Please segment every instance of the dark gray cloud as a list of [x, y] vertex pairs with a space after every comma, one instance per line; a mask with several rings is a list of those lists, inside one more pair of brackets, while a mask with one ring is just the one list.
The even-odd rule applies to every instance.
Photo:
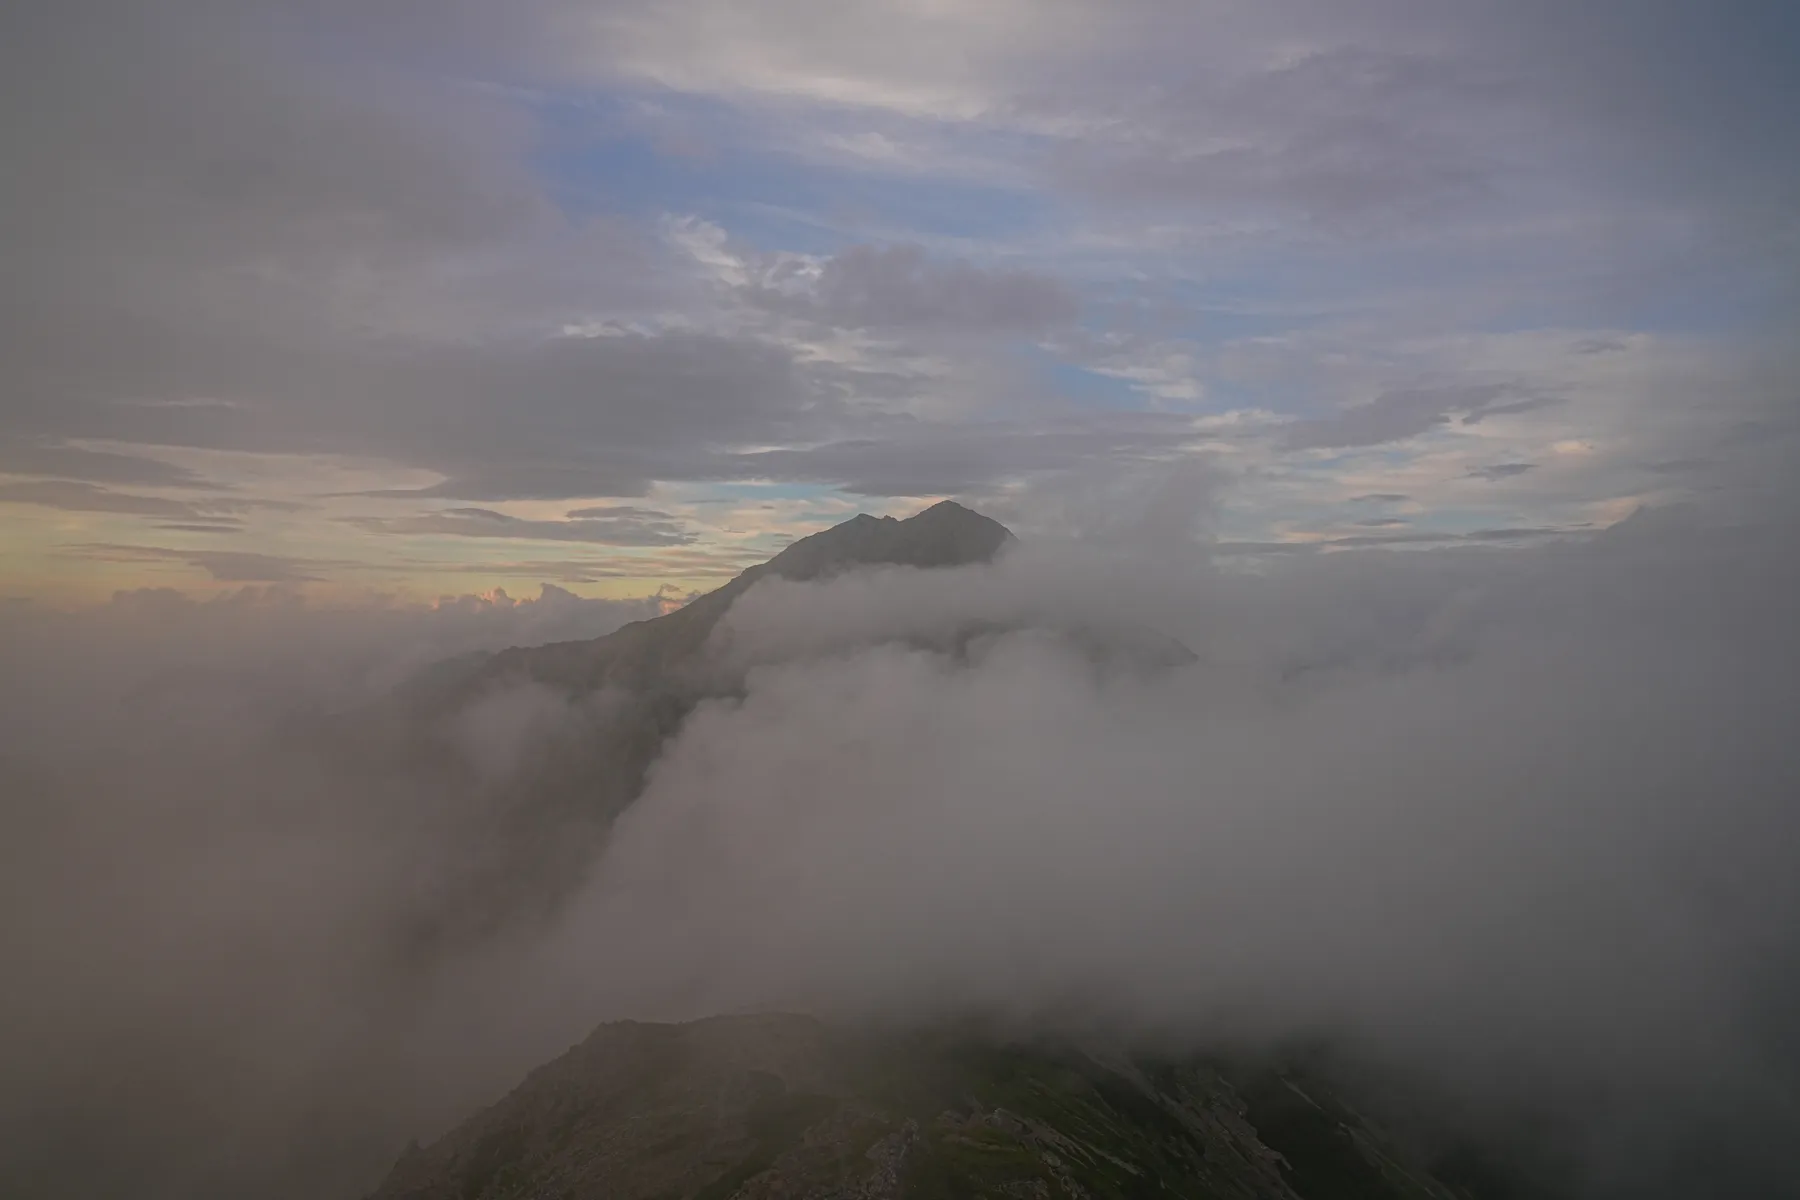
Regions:
[[[669, 546], [690, 544], [696, 540], [695, 535], [666, 514], [653, 514], [633, 509], [622, 510], [629, 515], [581, 516], [574, 514], [565, 521], [521, 519], [483, 508], [461, 507], [418, 516], [399, 518], [350, 518], [358, 526], [384, 533], [580, 542], [619, 546]], [[607, 513], [609, 509], [589, 509], [576, 512]]]
[[[57, 390], [65, 402], [25, 417], [78, 435], [256, 451], [374, 455], [449, 475], [448, 481], [420, 495], [473, 500], [640, 495], [651, 479], [705, 477], [722, 471], [722, 456], [740, 443], [770, 443], [831, 426], [841, 404], [796, 370], [789, 351], [759, 341], [691, 333], [566, 338], [500, 346], [339, 344], [323, 362], [292, 346], [233, 344], [175, 338], [163, 348], [190, 351], [158, 360], [114, 357], [110, 383], [71, 363]], [[232, 405], [131, 404], [79, 398], [111, 388], [111, 396], [231, 395]]]
[[74, 512], [111, 513], [170, 518], [199, 518], [206, 515], [208, 510], [188, 502], [138, 494], [117, 492], [95, 484], [65, 480], [0, 483], [0, 503], [28, 504]]
[[184, 500], [119, 491], [90, 483], [68, 480], [0, 481], [0, 504], [25, 504], [74, 512], [110, 513], [204, 523], [211, 532], [224, 525], [238, 524], [236, 516], [260, 510], [294, 512], [307, 507], [299, 502], [233, 495]]
[[1522, 475], [1536, 469], [1539, 464], [1523, 462], [1508, 462], [1473, 468], [1467, 473], [1467, 477], [1493, 482]]
[[1416, 436], [1448, 422], [1452, 415], [1461, 412], [1463, 424], [1475, 424], [1487, 416], [1539, 407], [1556, 401], [1534, 397], [1516, 401], [1504, 400], [1515, 391], [1505, 384], [1472, 384], [1387, 391], [1373, 400], [1343, 408], [1332, 416], [1300, 420], [1286, 427], [1278, 440], [1285, 449], [1345, 448], [1383, 444]]
[[189, 469], [149, 457], [59, 444], [24, 440], [0, 440], [0, 473], [61, 478], [104, 485], [204, 489], [220, 486]]
[[380, 71], [298, 33], [295, 8], [179, 3], [149, 18], [133, 5], [76, 6], [35, 16], [7, 46], [5, 115], [18, 187], [8, 190], [8, 229], [26, 230], [0, 295], [6, 316], [0, 346], [11, 376], [0, 411], [19, 468], [111, 482], [150, 481], [149, 468], [60, 446], [68, 436], [234, 449], [374, 455], [472, 478], [469, 498], [543, 494], [528, 481], [564, 477], [565, 495], [635, 494], [651, 469], [683, 472], [717, 440], [770, 441], [777, 410], [803, 407], [802, 389], [784, 378], [781, 352], [728, 339], [632, 337], [591, 345], [543, 340], [571, 317], [655, 298], [669, 271], [653, 268], [655, 240], [597, 219], [574, 224], [555, 212], [527, 163], [529, 122], [510, 99], [436, 76]]
[[1522, 399], [1494, 404], [1485, 404], [1470, 411], [1462, 417], [1461, 423], [1465, 425], [1477, 425], [1489, 417], [1535, 411], [1563, 403], [1563, 398], [1555, 396], [1528, 396]]
[[205, 523], [166, 523], [154, 525], [156, 529], [178, 532], [229, 534], [241, 532], [244, 527], [242, 522], [221, 519]]

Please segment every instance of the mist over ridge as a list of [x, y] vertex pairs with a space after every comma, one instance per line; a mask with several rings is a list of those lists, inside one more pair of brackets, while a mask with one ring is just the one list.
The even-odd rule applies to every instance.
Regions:
[[38, 1200], [1192, 1200], [1800, 1200], [1800, 404], [1800, 5], [1760, 0], [54, 0], [0, 18], [0, 1198]]
[[[605, 736], [617, 696], [502, 675], [433, 719], [452, 762], [380, 756], [318, 734], [319, 681], [397, 680], [398, 614], [382, 612], [374, 640], [275, 600], [241, 599], [255, 635], [229, 654], [259, 670], [188, 677], [147, 703], [100, 702], [159, 656], [186, 656], [166, 621], [134, 630], [125, 606], [62, 619], [63, 640], [7, 638], [15, 663], [79, 688], [63, 708], [46, 689], [34, 736], [10, 741], [7, 954], [24, 982], [7, 1000], [7, 1169], [30, 1181], [79, 1129], [134, 1130], [142, 1149], [114, 1160], [127, 1175], [169, 1180], [170, 1194], [228, 1193], [289, 1160], [296, 1195], [366, 1182], [401, 1140], [440, 1127], [607, 1018], [682, 1019], [745, 1009], [792, 1010], [887, 1026], [983, 1013], [1007, 1023], [1161, 1045], [1264, 1044], [1317, 1036], [1431, 1079], [1480, 1108], [1545, 1112], [1571, 1132], [1597, 1194], [1639, 1194], [1716, 1160], [1769, 1188], [1792, 1179], [1770, 1149], [1795, 1119], [1793, 797], [1799, 649], [1785, 601], [1799, 581], [1778, 527], [1718, 527], [1648, 511], [1595, 538], [1528, 549], [1367, 552], [1282, 558], [1249, 571], [1150, 543], [1016, 543], [991, 562], [930, 569], [884, 566], [752, 583], [720, 616], [698, 654], [744, 674], [681, 721], [570, 891], [549, 910], [472, 888], [513, 791], [550, 745]], [[1152, 630], [1191, 649], [1193, 661], [1136, 668], [1058, 634], [1079, 627]], [[479, 938], [419, 943], [420, 913], [473, 897], [491, 910]], [[69, 1054], [88, 1056], [98, 1074], [67, 1074]]]

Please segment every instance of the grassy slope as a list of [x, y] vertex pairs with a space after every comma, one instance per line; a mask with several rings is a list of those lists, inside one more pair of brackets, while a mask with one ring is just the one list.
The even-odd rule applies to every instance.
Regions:
[[1318, 1080], [1272, 1066], [1234, 1067], [1199, 1059], [1102, 1062], [1067, 1045], [1007, 1043], [946, 1033], [854, 1037], [802, 1017], [722, 1018], [686, 1026], [610, 1025], [434, 1146], [408, 1153], [377, 1195], [382, 1200], [828, 1200], [1091, 1197], [1097, 1200], [1192, 1197], [1327, 1200], [1458, 1200], [1472, 1194], [1445, 1184]]

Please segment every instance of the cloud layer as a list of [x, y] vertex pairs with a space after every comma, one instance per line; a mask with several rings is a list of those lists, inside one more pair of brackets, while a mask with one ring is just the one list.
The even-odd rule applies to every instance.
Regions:
[[[10, 699], [0, 718], [8, 791], [5, 950], [20, 982], [5, 999], [4, 1175], [35, 1194], [355, 1194], [405, 1141], [459, 1117], [602, 1020], [776, 1005], [884, 1021], [983, 1011], [1017, 1021], [1179, 1044], [1321, 1035], [1438, 1082], [1479, 1111], [1528, 1111], [1570, 1140], [1586, 1195], [1688, 1194], [1728, 1179], [1759, 1195], [1795, 1182], [1774, 1148], [1797, 1112], [1792, 1012], [1800, 955], [1789, 846], [1800, 653], [1785, 602], [1797, 583], [1787, 526], [1698, 526], [1681, 513], [1643, 513], [1593, 540], [1545, 546], [1286, 556], [1247, 572], [1171, 552], [1157, 504], [1081, 543], [1030, 542], [994, 566], [757, 586], [730, 612], [713, 652], [751, 670], [740, 698], [707, 702], [687, 721], [573, 896], [547, 910], [535, 885], [569, 864], [519, 872], [518, 846], [588, 853], [580, 811], [536, 808], [513, 787], [570, 745], [608, 736], [613, 701], [531, 686], [476, 695], [421, 730], [367, 705], [433, 661], [465, 649], [589, 636], [655, 609], [568, 596], [329, 611], [269, 592], [204, 603], [148, 592], [77, 617], [21, 607], [6, 614]], [[1164, 633], [1182, 638], [1198, 661], [1155, 668], [1128, 648]], [[108, 1148], [71, 1167], [71, 1137]]]
[[[791, 533], [823, 525], [860, 497], [900, 510], [948, 493], [989, 504], [1016, 491], [1080, 490], [1090, 472], [1222, 454], [1236, 467], [1235, 537], [1262, 542], [1353, 536], [1350, 495], [1401, 490], [1434, 534], [1605, 523], [1647, 500], [1752, 505], [1793, 445], [1793, 292], [1791, 82], [1792, 21], [1770, 4], [1599, 4], [1575, 18], [1542, 4], [1282, 3], [987, 5], [977, 14], [882, 0], [841, 5], [830, 22], [788, 3], [451, 6], [177, 2], [156, 15], [97, 0], [36, 13], [6, 40], [6, 136], [19, 184], [8, 197], [0, 499], [29, 552], [9, 595], [74, 591], [79, 542], [304, 557], [340, 586], [373, 566], [397, 584], [483, 561], [500, 580], [506, 546], [465, 535], [504, 523], [509, 540], [625, 545], [562, 523], [566, 508], [631, 497], [672, 516], [663, 542], [764, 556], [780, 545], [756, 519], [763, 493], [793, 505]], [[676, 558], [612, 554], [609, 577], [691, 582]], [[283, 503], [217, 520], [210, 495]], [[1534, 463], [1496, 488], [1482, 472]]]

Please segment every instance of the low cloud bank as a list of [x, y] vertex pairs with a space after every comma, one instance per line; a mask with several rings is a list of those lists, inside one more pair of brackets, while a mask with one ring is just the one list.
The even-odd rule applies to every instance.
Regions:
[[[476, 612], [465, 629], [440, 612], [342, 618], [375, 636], [330, 641], [309, 614], [268, 610], [159, 702], [128, 708], [30, 703], [32, 694], [97, 698], [132, 665], [188, 644], [126, 603], [79, 626], [88, 654], [47, 638], [8, 650], [22, 671], [5, 712], [11, 804], [1, 938], [21, 986], [0, 1002], [0, 1116], [12, 1179], [72, 1181], [71, 1159], [129, 1168], [141, 1195], [226, 1195], [252, 1181], [272, 1195], [353, 1194], [402, 1144], [468, 1112], [606, 1017], [676, 1018], [745, 1007], [797, 1007], [856, 1019], [910, 1020], [975, 1011], [1168, 1044], [1329, 1036], [1495, 1109], [1525, 1104], [1579, 1129], [1584, 1184], [1597, 1196], [1794, 1187], [1779, 1136], [1800, 1122], [1800, 889], [1790, 863], [1800, 823], [1800, 638], [1790, 614], [1800, 575], [1785, 528], [1704, 529], [1649, 512], [1591, 540], [1530, 549], [1317, 555], [1228, 571], [1162, 554], [1033, 542], [991, 567], [758, 584], [727, 616], [714, 651], [749, 670], [741, 696], [705, 702], [688, 720], [566, 905], [454, 951], [420, 954], [405, 929], [445, 864], [483, 854], [465, 813], [531, 753], [533, 728], [572, 737], [606, 719], [606, 706], [532, 689], [480, 695], [445, 724], [464, 774], [269, 731], [321, 695], [370, 694], [423, 655], [549, 633]], [[1151, 670], [1113, 663], [1103, 650], [1142, 628], [1181, 638], [1198, 661]], [[917, 637], [968, 624], [988, 630], [954, 655], [918, 648]], [[242, 705], [237, 664], [264, 664], [261, 708]], [[84, 1194], [123, 1194], [124, 1180], [99, 1177]], [[1082, 646], [1055, 631], [1100, 630]]]
[[410, 1017], [434, 994], [435, 957], [422, 951], [432, 909], [482, 861], [489, 773], [506, 769], [540, 733], [543, 719], [529, 694], [491, 697], [442, 723], [432, 758], [408, 757], [396, 734], [358, 717], [428, 663], [477, 650], [598, 635], [660, 611], [660, 600], [587, 600], [547, 584], [537, 599], [461, 596], [428, 607], [382, 602], [328, 608], [279, 590], [248, 589], [202, 602], [168, 591], [125, 592], [99, 608], [69, 613], [16, 604], [0, 614], [0, 873], [0, 1194], [45, 1197], [326, 1197], [358, 1194], [411, 1133], [480, 1102], [522, 1064], [517, 1046], [497, 1047], [498, 1067], [485, 1069], [484, 1050], [413, 1037]]
[[[1326, 557], [1236, 576], [1155, 565], [1121, 577], [1117, 558], [1025, 549], [996, 568], [762, 585], [727, 618], [729, 644], [762, 665], [743, 699], [703, 708], [669, 749], [567, 927], [566, 962], [607, 964], [602, 987], [625, 1007], [701, 1012], [770, 1004], [885, 1017], [984, 1011], [1191, 1042], [1323, 1034], [1430, 1076], [1483, 1104], [1527, 1104], [1580, 1124], [1588, 1183], [1606, 1194], [1796, 1182], [1766, 1149], [1798, 1126], [1800, 891], [1790, 857], [1800, 831], [1800, 640], [1789, 612], [1800, 575], [1772, 531], [1697, 529], [1649, 513], [1589, 542], [1522, 551]], [[1029, 632], [990, 639], [968, 665], [894, 645], [858, 649], [877, 629], [1027, 617], [1051, 623], [1147, 621], [1185, 638], [1201, 661], [1163, 672], [1111, 671], [1060, 640]]]

